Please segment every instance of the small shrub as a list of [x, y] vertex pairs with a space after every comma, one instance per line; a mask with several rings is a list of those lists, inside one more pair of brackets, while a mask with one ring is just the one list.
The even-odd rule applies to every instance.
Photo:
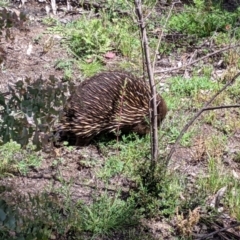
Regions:
[[126, 227], [135, 225], [138, 222], [136, 217], [135, 210], [135, 206], [133, 201], [124, 201], [119, 198], [118, 194], [113, 197], [109, 197], [107, 194], [103, 194], [103, 195], [95, 199], [93, 203], [89, 206], [85, 205], [80, 206], [81, 211], [79, 213], [82, 219], [82, 230], [90, 232], [95, 235], [104, 235], [108, 234], [112, 231], [126, 228]]
[[27, 78], [23, 81], [16, 82], [15, 86], [9, 88], [9, 93], [10, 97], [6, 98], [4, 94], [0, 94], [1, 119], [0, 120], [0, 139], [2, 144], [13, 140], [25, 147], [30, 141], [37, 146], [39, 150], [44, 141], [46, 144], [46, 135], [42, 134], [47, 132], [51, 129], [52, 125], [59, 117], [59, 113], [67, 100], [69, 92], [74, 86], [68, 82], [63, 82], [57, 79], [53, 76], [49, 76], [49, 80], [43, 80], [41, 77], [34, 82], [30, 82], [30, 79]]

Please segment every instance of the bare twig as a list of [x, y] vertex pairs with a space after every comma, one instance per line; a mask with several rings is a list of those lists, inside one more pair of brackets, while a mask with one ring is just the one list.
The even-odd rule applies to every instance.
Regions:
[[240, 108], [240, 105], [221, 105], [223, 106], [219, 106], [211, 107], [203, 108], [202, 107], [201, 112], [212, 110], [222, 109], [235, 108]]
[[[239, 226], [240, 226], [240, 223], [239, 222], [235, 224], [234, 225], [222, 228], [213, 232], [209, 234], [205, 234], [202, 236], [201, 236], [198, 238], [196, 239], [201, 240], [208, 239], [208, 238], [213, 236], [218, 233], [225, 231], [229, 229], [235, 228]], [[194, 235], [197, 237], [200, 235]]]
[[148, 44], [148, 40], [146, 31], [146, 27], [144, 19], [143, 20], [142, 7], [141, 0], [135, 0], [135, 4], [136, 12], [142, 37], [142, 42], [146, 64], [151, 92], [151, 101], [150, 103], [151, 107], [150, 111], [151, 127], [151, 154], [152, 162], [157, 162], [158, 156], [158, 136], [157, 117], [157, 103], [156, 90], [156, 86], [154, 82], [153, 68], [151, 64], [150, 53], [149, 47]]
[[223, 88], [216, 93], [204, 106], [204, 107], [197, 112], [193, 117], [184, 127], [177, 138], [170, 151], [166, 161], [167, 164], [167, 166], [174, 152], [177, 145], [184, 134], [193, 123], [204, 111], [217, 109], [226, 108], [233, 108], [240, 107], [240, 105], [219, 106], [215, 107], [208, 107], [215, 99], [219, 94], [223, 92], [226, 88], [234, 83], [236, 79], [240, 76], [240, 72], [239, 71], [232, 79], [232, 80], [225, 84]]
[[192, 65], [200, 61], [210, 57], [219, 53], [222, 52], [226, 51], [233, 48], [238, 47], [240, 46], [240, 44], [236, 44], [236, 45], [226, 47], [209, 54], [207, 54], [207, 55], [195, 60], [195, 61], [190, 62], [187, 64], [180, 67], [178, 67], [162, 70], [158, 70], [153, 73], [155, 73], [159, 74], [160, 73], [165, 73], [175, 71], [182, 69], [183, 69]]

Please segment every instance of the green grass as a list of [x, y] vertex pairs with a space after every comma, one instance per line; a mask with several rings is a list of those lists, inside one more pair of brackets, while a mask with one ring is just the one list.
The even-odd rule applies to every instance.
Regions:
[[[73, 178], [68, 183], [60, 173], [57, 177], [61, 185], [57, 188], [52, 186], [51, 193], [46, 192], [33, 196], [18, 196], [17, 205], [13, 204], [12, 209], [18, 208], [20, 212], [12, 214], [11, 221], [14, 227], [8, 225], [4, 235], [0, 235], [4, 239], [8, 239], [8, 233], [15, 232], [18, 239], [65, 239], [69, 237], [76, 239], [95, 239], [107, 236], [113, 236], [117, 232], [129, 234], [129, 239], [150, 239], [143, 234], [142, 238], [136, 237], [135, 229], [143, 219], [154, 218], [166, 218], [171, 221], [176, 215], [176, 208], [183, 212], [198, 206], [205, 206], [207, 197], [214, 194], [222, 187], [228, 187], [223, 203], [228, 212], [234, 217], [240, 220], [240, 200], [239, 182], [226, 170], [221, 162], [229, 134], [233, 131], [238, 115], [234, 118], [222, 111], [230, 119], [225, 126], [222, 119], [214, 112], [205, 115], [205, 122], [225, 132], [204, 138], [204, 142], [206, 149], [207, 171], [198, 178], [196, 185], [197, 191], [193, 193], [189, 190], [187, 179], [182, 172], [170, 167], [166, 170], [163, 162], [171, 145], [175, 142], [182, 128], [189, 120], [192, 115], [215, 93], [221, 88], [222, 84], [211, 80], [213, 67], [203, 65], [200, 72], [193, 68], [193, 77], [186, 79], [180, 76], [169, 79], [166, 84], [170, 90], [162, 95], [167, 102], [169, 113], [159, 133], [160, 140], [159, 147], [161, 158], [153, 171], [150, 159], [150, 136], [140, 137], [133, 135], [123, 136], [121, 141], [113, 141], [108, 143], [101, 141], [97, 143], [104, 158], [99, 165], [94, 156], [80, 158], [80, 165], [86, 167], [95, 181], [101, 183], [91, 190], [90, 200], [86, 202], [82, 200], [72, 201], [72, 190]], [[125, 59], [115, 64], [124, 69], [134, 69], [139, 71], [141, 64], [141, 56], [139, 36], [136, 25], [127, 17], [120, 17], [115, 10], [119, 7], [123, 10], [129, 10], [127, 1], [107, 1], [108, 6], [113, 10], [107, 13], [102, 11], [98, 18], [82, 16], [76, 21], [63, 25], [56, 20], [49, 18], [43, 20], [44, 24], [49, 25], [49, 30], [62, 35], [66, 46], [72, 54], [72, 59], [60, 59], [56, 64], [56, 68], [63, 70], [65, 80], [71, 80], [73, 76], [73, 70], [77, 66], [83, 75], [87, 77], [106, 69], [105, 64], [104, 54], [111, 51]], [[169, 24], [173, 29], [201, 36], [212, 35], [212, 29], [224, 31], [215, 36], [224, 36], [221, 43], [221, 37], [212, 38], [220, 45], [229, 39], [229, 33], [224, 30], [224, 25], [214, 25], [212, 21], [219, 18], [218, 11], [214, 11], [214, 16], [206, 16], [206, 22], [200, 22], [198, 14], [202, 13], [206, 14], [204, 9], [197, 6], [202, 12], [198, 12], [189, 8], [181, 14], [173, 15]], [[41, 163], [41, 159], [30, 147], [24, 150], [17, 144], [12, 141], [0, 147], [0, 176], [12, 175], [17, 172], [26, 175], [31, 167], [38, 167]], [[238, 79], [236, 85], [232, 86], [226, 91], [226, 95], [221, 96], [216, 104], [227, 103], [231, 100], [238, 101], [240, 93]], [[199, 126], [195, 124], [186, 132], [180, 142], [181, 146], [188, 148], [195, 144], [194, 139]], [[126, 197], [120, 194], [121, 186], [116, 186], [116, 191], [106, 191], [112, 188], [112, 183], [116, 183], [116, 178], [128, 182], [124, 188], [131, 188]], [[51, 167], [55, 169], [62, 165], [67, 164], [68, 159], [61, 157], [52, 161]], [[0, 203], [0, 220], [6, 211], [10, 211], [5, 202]], [[160, 51], [171, 52], [175, 49], [174, 45], [169, 46], [163, 42]], [[157, 39], [150, 39], [150, 47], [155, 45]], [[34, 40], [38, 44], [43, 36], [37, 36]], [[239, 162], [240, 157], [237, 152], [234, 162]], [[68, 147], [68, 152], [76, 148]], [[145, 4], [152, 4], [156, 1], [150, 1]], [[152, 30], [155, 30], [155, 25], [151, 24]], [[85, 156], [83, 148], [80, 155]], [[224, 14], [220, 24], [226, 18]], [[195, 16], [197, 21], [191, 21]], [[102, 189], [107, 189], [104, 193]]]
[[111, 198], [108, 194], [103, 194], [103, 195], [94, 199], [92, 204], [88, 206], [80, 204], [80, 208], [79, 215], [81, 215], [82, 221], [82, 229], [85, 231], [90, 232], [97, 235], [107, 235], [110, 231], [114, 230], [115, 231], [136, 225], [138, 222], [135, 212], [136, 212], [135, 203], [129, 199], [129, 201], [124, 201], [119, 198], [118, 194]]
[[[130, 176], [134, 178], [136, 169], [136, 165], [143, 163], [150, 155], [149, 136], [144, 137], [140, 137], [134, 134], [125, 136], [122, 136], [122, 140], [117, 142], [116, 140], [111, 142], [106, 145], [104, 144], [100, 144], [101, 151], [106, 154], [111, 151], [115, 151], [112, 155], [107, 157], [105, 164], [98, 174], [98, 176], [106, 180], [113, 177], [117, 174], [123, 174], [126, 176], [130, 177]], [[138, 149], [141, 148], [141, 151]]]
[[[70, 185], [66, 186], [64, 192], [62, 190], [56, 189], [51, 194], [44, 192], [38, 195], [30, 196], [18, 195], [15, 200], [17, 205], [13, 203], [8, 206], [4, 200], [0, 200], [0, 222], [4, 223], [0, 228], [0, 236], [4, 237], [4, 239], [15, 240], [21, 239], [25, 240], [32, 239], [49, 239], [53, 237], [57, 239], [66, 239], [70, 234], [77, 239], [93, 239], [94, 237], [111, 235], [114, 232], [131, 229], [138, 225], [139, 221], [134, 201], [130, 199], [126, 201], [120, 199], [120, 195], [117, 193], [111, 196], [106, 193], [92, 198], [93, 202], [87, 204], [79, 200], [77, 203], [72, 201], [70, 197]], [[15, 238], [11, 237], [11, 231], [15, 232]], [[60, 192], [64, 199], [61, 198], [59, 194]], [[17, 212], [13, 210], [17, 208]]]
[[65, 36], [68, 40], [67, 43], [73, 53], [82, 59], [90, 59], [94, 57], [100, 58], [105, 53], [109, 51], [116, 51], [126, 57], [130, 57], [134, 52], [139, 53], [140, 48], [140, 43], [137, 37], [137, 29], [133, 27], [132, 23], [127, 19], [123, 19], [112, 22], [104, 17], [96, 19], [89, 19], [83, 16], [83, 17], [76, 21], [70, 23], [65, 26], [55, 28], [56, 31], [60, 30]]
[[216, 82], [214, 82], [207, 76], [197, 77], [199, 76], [195, 76], [189, 79], [185, 79], [181, 77], [174, 77], [174, 78], [170, 80], [170, 91], [180, 97], [193, 97], [197, 94], [202, 90], [207, 90], [209, 91], [216, 90], [220, 87], [219, 86]]
[[221, 9], [215, 6], [206, 6], [205, 0], [194, 0], [195, 5], [185, 5], [184, 10], [179, 13], [173, 14], [170, 18], [168, 23], [168, 27], [173, 30], [176, 30], [182, 33], [190, 34], [194, 34], [200, 37], [204, 37], [211, 36], [215, 31], [220, 32], [226, 32], [228, 31], [232, 33], [235, 32], [235, 36], [240, 37], [240, 32], [238, 28], [234, 29], [236, 25], [240, 10], [233, 12], [229, 12]]
[[82, 60], [81, 60], [77, 62], [77, 65], [78, 67], [84, 75], [86, 77], [90, 77], [100, 72], [105, 69], [103, 65], [100, 61], [96, 60], [91, 61], [93, 62], [89, 62]]
[[236, 218], [240, 221], [240, 193], [239, 188], [240, 190], [240, 184], [238, 179], [233, 176], [231, 172], [228, 171], [224, 165], [214, 158], [210, 157], [208, 161], [208, 170], [207, 174], [204, 174], [204, 176], [200, 176], [197, 184], [199, 185], [200, 189], [208, 195], [216, 194], [218, 190], [219, 190], [224, 187], [228, 187], [227, 188], [224, 198], [220, 201], [224, 204], [224, 208], [228, 210], [232, 216]]
[[167, 102], [168, 108], [172, 110], [180, 110], [194, 108], [199, 108], [218, 90], [219, 90], [222, 85], [219, 83], [212, 81], [208, 75], [208, 71], [206, 75], [200, 76], [194, 76], [190, 79], [186, 79], [182, 77], [176, 77], [169, 79], [167, 84], [169, 85], [169, 91], [163, 95]]
[[64, 42], [70, 51], [79, 61], [78, 65], [85, 76], [90, 76], [101, 70], [104, 64], [104, 55], [110, 51], [129, 59], [129, 60], [134, 62], [139, 60], [139, 54], [141, 51], [141, 45], [138, 36], [138, 31], [136, 26], [130, 18], [122, 17], [124, 18], [111, 18], [105, 13], [101, 13], [101, 18], [90, 18], [83, 16], [77, 20], [65, 25], [58, 24], [49, 28], [49, 31], [56, 32], [64, 37], [65, 41]]
[[[176, 206], [179, 204], [179, 194], [182, 189], [183, 192], [183, 176], [181, 177], [176, 174], [169, 174], [165, 175], [164, 171], [164, 164], [160, 159], [155, 171], [151, 168], [150, 153], [150, 147], [149, 145], [150, 139], [149, 135], [141, 138], [135, 135], [129, 135], [127, 136], [123, 136], [122, 140], [118, 142], [114, 141], [106, 145], [100, 145], [101, 151], [106, 157], [104, 166], [98, 170], [97, 175], [98, 177], [108, 183], [117, 176], [120, 176], [127, 179], [136, 184], [136, 188], [135, 191], [131, 191], [131, 197], [139, 208], [141, 215], [151, 217], [162, 215], [174, 215]], [[167, 153], [163, 150], [161, 150], [161, 155], [163, 156]], [[160, 143], [160, 149], [163, 149], [163, 145]], [[107, 153], [111, 152], [110, 157]]]
[[5, 176], [10, 174], [10, 175], [16, 172], [21, 172], [19, 173], [26, 175], [29, 170], [32, 167], [36, 167], [40, 166], [42, 160], [36, 152], [34, 152], [32, 147], [28, 145], [27, 149], [21, 149], [21, 146], [15, 142], [11, 141], [11, 142], [5, 144], [1, 146], [0, 147], [0, 176]]

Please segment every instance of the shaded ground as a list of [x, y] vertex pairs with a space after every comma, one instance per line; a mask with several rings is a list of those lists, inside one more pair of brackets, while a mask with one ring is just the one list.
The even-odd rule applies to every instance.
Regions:
[[[62, 59], [69, 57], [66, 49], [61, 46], [61, 37], [46, 32], [47, 28], [40, 20], [47, 16], [44, 8], [44, 4], [37, 4], [34, 0], [26, 4], [25, 10], [29, 19], [24, 24], [23, 29], [12, 28], [10, 40], [2, 39], [1, 44], [3, 51], [3, 56], [2, 70], [0, 74], [0, 91], [7, 91], [7, 84], [28, 77], [34, 80], [41, 75], [47, 79], [51, 74], [60, 79], [64, 73], [60, 70], [56, 69], [56, 61]], [[98, 167], [104, 163], [105, 157], [99, 151], [96, 146], [92, 145], [85, 148], [63, 148], [55, 149], [55, 153], [51, 155], [42, 152], [43, 161], [41, 167], [37, 169], [33, 169], [25, 176], [18, 175], [13, 177], [6, 177], [0, 180], [0, 185], [12, 190], [3, 194], [14, 196], [14, 193], [26, 195], [28, 193], [34, 194], [46, 190], [51, 194], [51, 189], [61, 188], [63, 180], [71, 183], [70, 194], [73, 200], [79, 200], [80, 199], [86, 202], [92, 201], [92, 196], [96, 187], [100, 189], [104, 190], [104, 184], [98, 181], [93, 173], [97, 172]], [[170, 164], [170, 168], [178, 171], [188, 176], [189, 184], [189, 191], [194, 191], [194, 182], [197, 175], [204, 174], [206, 166], [206, 153], [204, 144], [202, 144], [201, 139], [207, 137], [211, 131], [218, 131], [205, 123], [201, 128], [201, 136], [196, 137], [194, 146], [189, 148], [178, 147], [174, 155]], [[234, 160], [237, 154], [240, 150], [240, 129], [236, 129], [235, 133], [228, 139], [223, 161], [230, 172], [235, 174], [236, 178], [240, 178], [240, 164]], [[175, 239], [172, 235], [172, 226], [160, 218], [159, 220], [144, 221], [142, 224], [148, 228], [148, 232], [157, 238], [168, 239]], [[122, 185], [123, 193], [129, 184], [126, 179], [115, 177], [107, 189], [114, 192]], [[60, 13], [59, 18], [63, 21], [70, 21], [78, 16], [68, 14]], [[162, 59], [157, 70], [163, 69], [166, 64]], [[173, 67], [177, 64], [174, 64], [167, 58], [167, 67]], [[73, 72], [73, 78], [79, 78], [79, 71]], [[121, 236], [116, 236], [112, 239], [125, 239]]]

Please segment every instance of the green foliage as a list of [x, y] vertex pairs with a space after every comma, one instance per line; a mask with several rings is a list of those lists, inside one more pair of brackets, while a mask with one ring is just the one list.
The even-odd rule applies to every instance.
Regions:
[[40, 132], [45, 133], [50, 129], [54, 121], [56, 121], [59, 116], [59, 112], [62, 108], [67, 100], [69, 89], [72, 89], [72, 84], [67, 82], [63, 83], [51, 75], [48, 81], [41, 78], [37, 79], [35, 82], [31, 83], [29, 78], [24, 81], [18, 81], [14, 87], [9, 87], [9, 94], [11, 97], [7, 99], [3, 94], [0, 94], [0, 107], [2, 107], [1, 116], [0, 137], [3, 144], [11, 140], [15, 141], [21, 144], [21, 146], [26, 146], [29, 142], [30, 138], [37, 147], [38, 150], [44, 141], [46, 142], [46, 136], [40, 134]]
[[[80, 224], [79, 217], [76, 213], [76, 209], [71, 201], [64, 202], [64, 207], [57, 197], [57, 195], [55, 198], [49, 197], [49, 194], [44, 193], [40, 195], [24, 197], [25, 196], [19, 196], [18, 202], [18, 208], [24, 211], [24, 215], [19, 213], [19, 228], [16, 234], [16, 239], [28, 240], [35, 239], [40, 239], [47, 240], [53, 237], [56, 239], [61, 239], [61, 237], [66, 237], [67, 232], [71, 229], [73, 225], [77, 222]], [[31, 218], [34, 216], [34, 219]]]
[[98, 234], [104, 235], [109, 234], [112, 230], [116, 230], [123, 229], [129, 226], [135, 225], [138, 222], [136, 216], [135, 211], [135, 207], [134, 202], [130, 200], [126, 201], [121, 200], [118, 194], [113, 197], [109, 197], [107, 194], [103, 194], [103, 195], [95, 199], [94, 199], [93, 203], [89, 206], [85, 205], [81, 205], [79, 213], [82, 219], [82, 229], [85, 231], [90, 232], [95, 235], [95, 234], [100, 235]]
[[215, 159], [214, 158], [210, 158], [208, 162], [208, 175], [204, 174], [204, 175], [199, 177], [197, 185], [199, 185], [200, 189], [204, 192], [209, 196], [209, 194], [216, 194], [217, 191], [224, 187], [228, 187], [227, 188], [224, 199], [223, 200], [224, 204], [228, 207], [231, 214], [239, 220], [240, 220], [240, 190], [239, 192], [240, 187], [239, 180], [235, 178], [232, 174], [226, 171], [225, 170], [225, 166], [224, 166]]
[[13, 239], [13, 237], [11, 234], [12, 232], [17, 230], [17, 226], [16, 223], [17, 221], [16, 214], [13, 208], [7, 204], [5, 200], [0, 199], [0, 238], [8, 240]]
[[58, 20], [50, 16], [48, 16], [42, 19], [43, 24], [47, 25], [48, 26], [53, 26], [57, 24], [58, 24]]
[[[1, 239], [22, 240], [43, 239], [41, 240], [56, 239], [67, 239], [70, 235], [76, 239], [83, 239], [84, 235], [87, 233], [92, 236], [102, 236], [111, 234], [114, 231], [123, 230], [138, 223], [138, 218], [136, 214], [135, 206], [134, 202], [130, 199], [126, 201], [120, 199], [119, 193], [112, 197], [104, 193], [104, 194], [98, 197], [94, 197], [93, 202], [87, 205], [87, 204], [80, 201], [78, 203], [74, 202], [65, 194], [65, 201], [60, 201], [55, 191], [52, 197], [45, 193], [33, 196], [18, 196], [18, 209], [22, 210], [15, 213], [5, 202], [5, 201], [0, 200], [0, 235]], [[12, 231], [14, 231], [14, 237], [9, 237]]]
[[11, 141], [1, 146], [0, 147], [0, 176], [2, 176], [13, 173], [17, 171], [25, 175], [29, 170], [30, 167], [36, 167], [40, 166], [41, 162], [42, 159], [34, 152], [32, 147], [30, 145], [25, 149], [21, 149], [21, 146], [15, 142]]
[[9, 0], [0, 0], [0, 7], [5, 7], [9, 5]]
[[[104, 179], [104, 180], [108, 180], [109, 178], [113, 177], [117, 174], [123, 174], [135, 180], [136, 180], [136, 177], [139, 178], [138, 173], [136, 176], [135, 171], [137, 171], [137, 165], [142, 163], [146, 161], [146, 156], [150, 156], [149, 136], [144, 137], [140, 137], [135, 134], [130, 134], [126, 136], [123, 134], [121, 141], [114, 141], [110, 142], [106, 145], [100, 143], [101, 151], [106, 153], [115, 149], [116, 153], [115, 154], [107, 158], [106, 162], [103, 168], [98, 172], [98, 176]], [[140, 148], [143, 150], [139, 151], [139, 149]]]
[[74, 62], [74, 60], [72, 59], [66, 59], [68, 60], [62, 59], [58, 59], [55, 65], [55, 68], [58, 69], [62, 70], [69, 69], [71, 68]]
[[84, 19], [83, 21], [77, 21], [73, 23], [72, 22], [69, 26], [65, 26], [68, 28], [68, 27], [72, 29], [69, 40], [69, 45], [73, 52], [79, 56], [82, 57], [87, 56], [85, 57], [90, 57], [94, 55], [99, 55], [104, 53], [110, 50], [112, 50], [111, 45], [111, 40], [108, 34], [108, 26], [104, 26], [102, 22], [98, 19], [93, 19], [89, 21], [88, 19]]
[[[162, 96], [165, 98], [169, 109], [176, 110], [181, 110], [185, 109], [186, 110], [192, 108], [200, 107], [208, 100], [210, 95], [216, 92], [222, 85], [213, 81], [207, 76], [193, 76], [190, 80], [182, 77], [175, 77], [168, 80], [169, 87], [169, 91]], [[187, 100], [190, 99], [191, 101]]]
[[135, 50], [135, 54], [139, 53], [140, 49], [140, 42], [138, 39], [138, 34], [137, 30], [133, 27], [133, 23], [129, 19], [125, 18], [120, 19], [113, 19], [110, 21], [106, 15], [102, 14], [101, 18], [90, 19], [83, 16], [82, 18], [76, 21], [70, 23], [65, 26], [58, 26], [52, 29], [54, 31], [58, 31], [65, 35], [68, 40], [67, 43], [73, 53], [80, 58], [83, 59], [101, 58], [103, 54], [109, 51], [116, 51], [120, 53], [125, 56], [130, 57]]
[[207, 77], [203, 76], [204, 77], [200, 77], [194, 76], [194, 77], [190, 79], [186, 79], [181, 77], [175, 77], [170, 80], [170, 92], [180, 97], [192, 97], [202, 90], [209, 90], [207, 91], [216, 90], [220, 87], [219, 86], [216, 82], [214, 82]]
[[[111, 179], [119, 175], [135, 183], [136, 187], [130, 191], [131, 197], [134, 201], [142, 216], [149, 217], [154, 217], [160, 215], [170, 215], [174, 214], [176, 206], [180, 203], [179, 194], [180, 190], [183, 188], [182, 183], [182, 179], [174, 174], [166, 174], [166, 166], [163, 164], [157, 164], [156, 168], [152, 168], [150, 159], [149, 136], [143, 137], [139, 137], [135, 134], [126, 136], [123, 135], [121, 141], [114, 141], [106, 145], [100, 144], [101, 151], [104, 155], [114, 150], [115, 154], [108, 156], [103, 167], [98, 172], [98, 177], [99, 177], [107, 182], [111, 182]], [[162, 158], [159, 162], [164, 162]]]
[[240, 97], [240, 78], [238, 78], [237, 80], [236, 78], [235, 84], [231, 86], [227, 89], [227, 91], [231, 99], [235, 98], [237, 103], [238, 101], [239, 103]]
[[[171, 126], [164, 131], [168, 132], [166, 133], [168, 137], [168, 143], [175, 143], [177, 137], [179, 136], [180, 132], [180, 131], [177, 126]], [[192, 140], [193, 135], [194, 137], [194, 131], [189, 130], [189, 131], [185, 133], [182, 137], [180, 141], [180, 143], [182, 146], [187, 147], [191, 146]]]
[[[121, 17], [121, 15], [119, 14], [126, 12], [130, 13], [129, 8], [130, 10], [133, 6], [134, 5], [130, 2], [123, 0], [107, 0], [106, 2], [106, 6], [107, 8], [108, 14], [111, 14], [111, 17]], [[103, 10], [104, 12], [104, 9]]]
[[180, 201], [180, 194], [183, 190], [182, 178], [176, 174], [168, 174], [163, 170], [167, 167], [160, 164], [153, 170], [151, 166], [142, 163], [140, 167], [138, 164], [140, 180], [138, 180], [138, 188], [136, 191], [132, 191], [131, 195], [136, 202], [136, 204], [140, 209], [141, 213], [146, 217], [155, 217], [161, 215], [167, 216], [175, 214], [176, 207], [184, 203]]
[[125, 165], [123, 161], [116, 156], [110, 156], [105, 163], [104, 167], [98, 174], [99, 177], [103, 179], [107, 180], [112, 177], [113, 177], [118, 174], [121, 174], [124, 169], [124, 165]]
[[[183, 32], [189, 34], [195, 34], [200, 37], [206, 37], [211, 35], [215, 31], [228, 31], [226, 30], [234, 31], [234, 27], [238, 21], [238, 17], [240, 13], [240, 8], [235, 12], [230, 12], [222, 10], [215, 6], [206, 6], [205, 0], [194, 0], [195, 5], [189, 6], [186, 5], [184, 11], [176, 14], [173, 14], [169, 20], [169, 27], [174, 30], [176, 30], [182, 33]], [[237, 35], [240, 36], [240, 31], [238, 31]]]
[[64, 70], [64, 73], [63, 80], [68, 81], [70, 81], [72, 78], [72, 67], [74, 62], [75, 61], [71, 59], [63, 60], [65, 59], [60, 59], [60, 61], [59, 59], [55, 65], [55, 68], [58, 69]]
[[83, 60], [81, 60], [78, 62], [78, 66], [81, 71], [82, 72], [83, 72], [86, 77], [88, 77], [93, 76], [93, 75], [98, 73], [105, 68], [103, 67], [101, 62], [97, 61], [92, 61], [94, 62], [89, 63]]

